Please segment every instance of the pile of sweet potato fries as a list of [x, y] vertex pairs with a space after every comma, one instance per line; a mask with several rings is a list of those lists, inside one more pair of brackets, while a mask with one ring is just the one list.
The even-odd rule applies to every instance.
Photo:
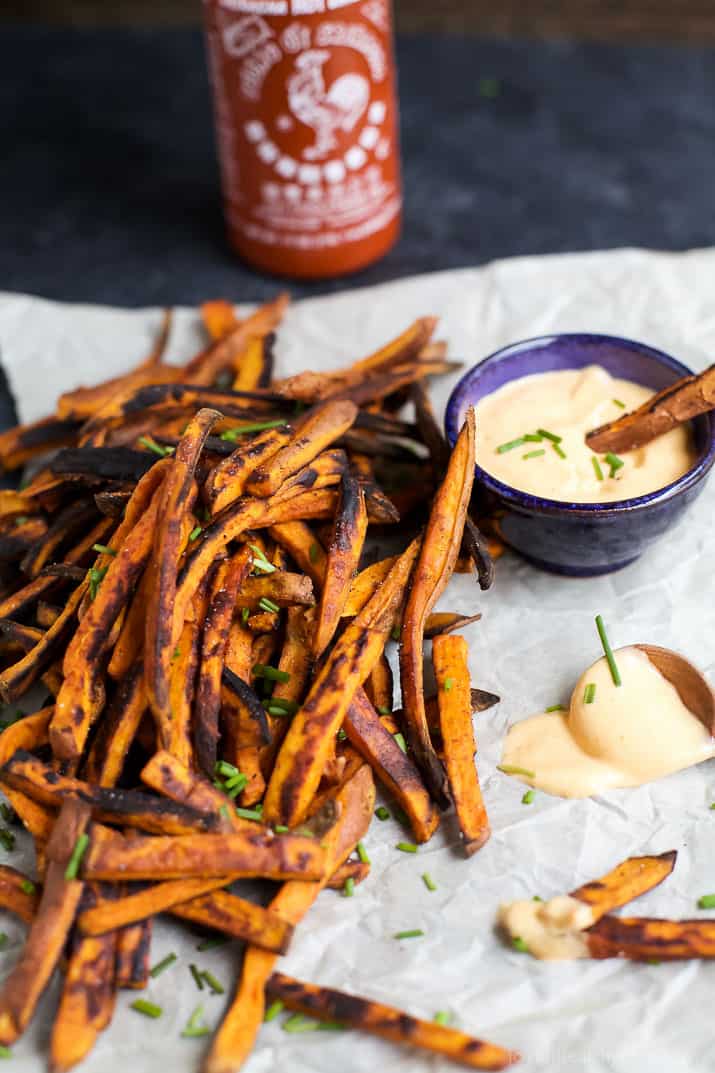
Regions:
[[[451, 631], [472, 619], [432, 610], [455, 568], [474, 571], [482, 588], [492, 581], [489, 547], [470, 515], [476, 427], [470, 413], [451, 452], [431, 413], [424, 381], [450, 368], [432, 318], [422, 318], [378, 352], [332, 373], [301, 372], [281, 380], [272, 375], [272, 341], [288, 300], [282, 296], [239, 322], [228, 302], [210, 302], [202, 308], [208, 346], [182, 367], [163, 363], [170, 316], [150, 357], [124, 376], [62, 395], [53, 416], [0, 435], [3, 468], [32, 474], [19, 491], [0, 491], [0, 698], [9, 705], [33, 690], [48, 700], [0, 734], [0, 787], [35, 842], [37, 877], [0, 868], [0, 904], [28, 923], [27, 944], [0, 992], [0, 1046], [10, 1047], [25, 1030], [56, 967], [64, 976], [50, 1043], [51, 1068], [64, 1071], [82, 1059], [111, 1020], [118, 988], [144, 988], [148, 981], [152, 919], [161, 912], [247, 942], [237, 990], [204, 1061], [206, 1073], [236, 1071], [251, 1051], [264, 1015], [265, 989], [292, 1008], [447, 1056], [472, 1068], [501, 1069], [516, 1059], [515, 1053], [376, 1003], [271, 974], [297, 926], [324, 887], [352, 888], [370, 869], [354, 852], [374, 814], [376, 779], [400, 809], [421, 844], [440, 824], [440, 811], [452, 804], [466, 853], [477, 850], [490, 834], [474, 761], [472, 713], [497, 699], [470, 688], [465, 641]], [[240, 880], [257, 877], [281, 884], [265, 908], [241, 896]], [[392, 673], [384, 650], [398, 641], [402, 707], [394, 711]], [[424, 696], [423, 640], [432, 640], [436, 696]], [[391, 556], [375, 558], [375, 539], [390, 542]]]

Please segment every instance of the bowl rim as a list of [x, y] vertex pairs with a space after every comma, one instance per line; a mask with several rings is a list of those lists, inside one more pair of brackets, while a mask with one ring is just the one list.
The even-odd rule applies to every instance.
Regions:
[[[629, 511], [643, 510], [683, 493], [703, 479], [715, 463], [715, 411], [702, 415], [710, 425], [710, 443], [691, 468], [674, 481], [663, 487], [637, 497], [603, 503], [577, 502], [540, 497], [502, 482], [475, 463], [475, 475], [480, 484], [503, 499], [509, 500], [524, 508], [537, 510], [542, 513], [606, 517]], [[469, 368], [460, 378], [451, 391], [445, 410], [444, 424], [447, 441], [453, 448], [459, 431], [459, 412], [472, 384], [479, 379], [486, 367], [497, 364], [516, 351], [522, 351], [555, 342], [574, 340], [616, 343], [625, 349], [644, 353], [681, 376], [694, 375], [694, 371], [677, 359], [655, 347], [631, 338], [596, 332], [554, 332], [513, 342], [497, 349]]]

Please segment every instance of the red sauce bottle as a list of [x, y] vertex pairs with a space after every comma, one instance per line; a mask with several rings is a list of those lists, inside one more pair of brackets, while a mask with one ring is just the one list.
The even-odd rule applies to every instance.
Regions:
[[209, 62], [229, 241], [246, 261], [268, 272], [301, 278], [329, 277], [357, 271], [384, 255], [398, 237], [401, 219], [401, 186], [390, 0], [204, 0]]

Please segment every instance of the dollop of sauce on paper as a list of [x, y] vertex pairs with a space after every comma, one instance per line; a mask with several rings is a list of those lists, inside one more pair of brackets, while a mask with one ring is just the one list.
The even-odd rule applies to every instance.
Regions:
[[531, 955], [542, 960], [570, 960], [590, 956], [582, 932], [594, 923], [592, 908], [567, 894], [543, 902], [531, 899], [502, 904], [499, 909], [498, 922], [511, 938], [520, 940]]
[[704, 725], [684, 704], [674, 686], [664, 678], [645, 653], [634, 645], [618, 649], [614, 654], [623, 685], [615, 686], [605, 656], [598, 660], [577, 680], [568, 711], [550, 711], [527, 718], [509, 728], [504, 744], [502, 764], [530, 772], [514, 776], [543, 791], [566, 798], [585, 798], [613, 788], [639, 786], [715, 756], [714, 740]]
[[[622, 454], [615, 469], [605, 456], [594, 453], [585, 444], [585, 433], [636, 408], [653, 395], [653, 390], [628, 380], [613, 378], [604, 368], [594, 365], [583, 368], [535, 374], [513, 380], [479, 401], [476, 406], [477, 434], [476, 464], [506, 485], [541, 497], [568, 502], [589, 503], [613, 502], [643, 495], [670, 484], [692, 468], [696, 455], [689, 427], [680, 426], [640, 448]], [[540, 428], [553, 434], [560, 442], [547, 438], [533, 439]]]

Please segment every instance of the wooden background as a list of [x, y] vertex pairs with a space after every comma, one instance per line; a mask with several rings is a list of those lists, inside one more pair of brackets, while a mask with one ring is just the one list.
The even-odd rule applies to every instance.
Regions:
[[[563, 37], [609, 40], [702, 42], [715, 40], [715, 0], [395, 0], [397, 26], [404, 31], [440, 31], [488, 35], [554, 38]], [[83, 25], [94, 24], [189, 24], [200, 19], [200, 0], [38, 0], [2, 0], [0, 21], [37, 21]]]

